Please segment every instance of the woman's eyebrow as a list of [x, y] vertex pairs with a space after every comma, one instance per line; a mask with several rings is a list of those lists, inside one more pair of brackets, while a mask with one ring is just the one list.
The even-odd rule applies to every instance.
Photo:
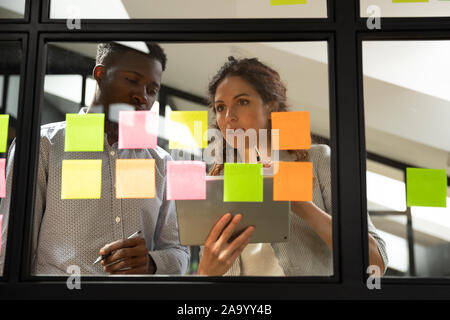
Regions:
[[[242, 93], [237, 95], [232, 99], [234, 100], [242, 96], [250, 96], [250, 95], [246, 93]], [[222, 102], [223, 104], [223, 101], [221, 100], [216, 100], [215, 103]]]
[[233, 99], [234, 100], [242, 96], [250, 96], [250, 95], [246, 93], [242, 93], [240, 94], [235, 96]]

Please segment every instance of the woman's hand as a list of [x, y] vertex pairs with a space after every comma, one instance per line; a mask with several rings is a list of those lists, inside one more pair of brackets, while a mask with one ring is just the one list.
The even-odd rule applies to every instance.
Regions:
[[227, 272], [233, 264], [236, 259], [241, 253], [247, 245], [254, 230], [254, 226], [249, 226], [237, 237], [233, 241], [229, 242], [230, 238], [238, 225], [242, 218], [242, 214], [238, 214], [232, 218], [231, 214], [227, 213], [217, 222], [211, 230], [206, 240], [204, 247], [203, 254], [200, 261], [198, 269], [198, 275], [221, 276]]

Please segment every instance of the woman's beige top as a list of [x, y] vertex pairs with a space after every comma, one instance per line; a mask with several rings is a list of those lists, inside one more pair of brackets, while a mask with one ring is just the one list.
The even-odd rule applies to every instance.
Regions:
[[[238, 258], [230, 269], [225, 275], [230, 276], [235, 276], [239, 275], [252, 276], [328, 276], [333, 274], [333, 257], [332, 252], [318, 235], [304, 221], [291, 211], [290, 215], [290, 238], [288, 242], [267, 244], [249, 244]], [[314, 177], [313, 192], [313, 203], [328, 214], [332, 215], [331, 177], [330, 166], [330, 148], [326, 145], [312, 145], [308, 153], [308, 161], [313, 162]], [[376, 241], [386, 269], [388, 262], [385, 244], [368, 216], [368, 231]], [[296, 156], [285, 151], [281, 151], [279, 155], [281, 161], [296, 161]]]

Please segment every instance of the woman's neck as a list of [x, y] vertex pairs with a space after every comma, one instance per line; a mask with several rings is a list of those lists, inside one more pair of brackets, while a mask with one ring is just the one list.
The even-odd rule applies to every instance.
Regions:
[[259, 157], [259, 162], [266, 163], [264, 162], [269, 162], [271, 159], [271, 146], [270, 139], [268, 139], [266, 145], [261, 145], [258, 147], [253, 145], [251, 146], [247, 144], [246, 145], [244, 150], [238, 148], [238, 153], [242, 163], [257, 163], [258, 161], [258, 155]]

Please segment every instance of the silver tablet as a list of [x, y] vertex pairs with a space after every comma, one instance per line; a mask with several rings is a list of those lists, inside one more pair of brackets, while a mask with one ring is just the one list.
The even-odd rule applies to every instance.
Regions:
[[273, 177], [263, 177], [264, 202], [223, 202], [223, 176], [208, 176], [206, 181], [207, 185], [207, 200], [177, 200], [176, 203], [179, 232], [179, 237], [181, 245], [203, 245], [210, 231], [217, 221], [226, 213], [238, 214], [242, 214], [242, 219], [235, 234], [236, 235], [244, 230], [244, 229], [252, 224], [255, 228], [250, 241], [252, 243], [262, 243], [285, 242], [289, 239], [289, 201], [273, 201]]

